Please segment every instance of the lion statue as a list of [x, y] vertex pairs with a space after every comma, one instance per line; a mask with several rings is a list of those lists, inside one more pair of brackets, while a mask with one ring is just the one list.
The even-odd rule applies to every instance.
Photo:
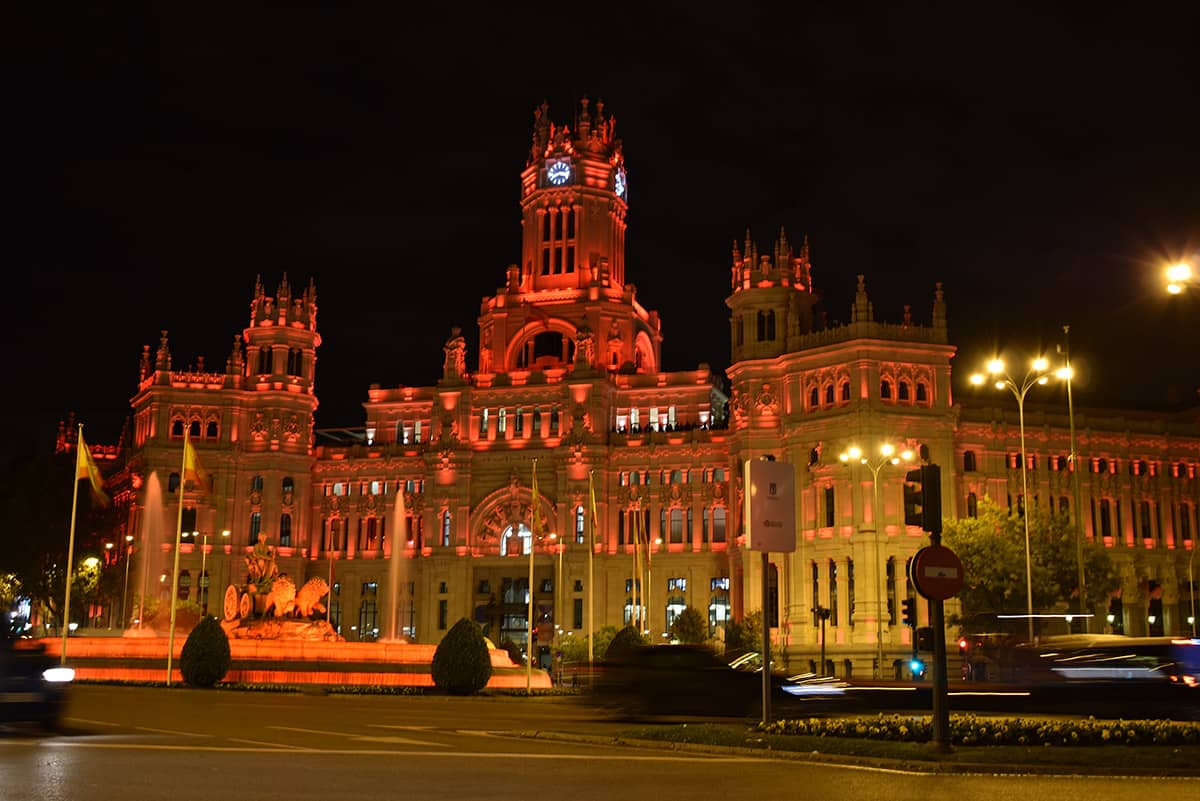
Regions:
[[294, 581], [286, 574], [281, 573], [277, 575], [272, 583], [263, 608], [263, 617], [274, 611], [274, 617], [283, 617], [292, 613], [295, 607], [295, 601], [297, 593]]
[[326, 612], [326, 607], [321, 603], [321, 599], [329, 592], [329, 586], [325, 579], [318, 577], [313, 577], [307, 581], [295, 596], [294, 605], [297, 616], [304, 618], [310, 617], [314, 612], [321, 613]]

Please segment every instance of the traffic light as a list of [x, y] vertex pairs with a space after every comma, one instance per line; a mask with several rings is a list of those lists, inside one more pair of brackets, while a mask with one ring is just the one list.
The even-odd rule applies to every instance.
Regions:
[[960, 637], [958, 641], [958, 647], [960, 656], [966, 657], [968, 650], [968, 639], [965, 637]]
[[925, 626], [916, 628], [917, 651], [934, 652], [934, 631], [932, 627]]
[[903, 493], [903, 499], [906, 525], [917, 526], [930, 533], [940, 533], [942, 529], [942, 522], [940, 492], [940, 466], [928, 464], [906, 472]]
[[925, 663], [920, 659], [915, 657], [910, 660], [910, 670], [913, 678], [918, 679], [923, 678], [925, 674]]
[[902, 617], [905, 626], [915, 627], [917, 620], [915, 598], [906, 598], [901, 601]]

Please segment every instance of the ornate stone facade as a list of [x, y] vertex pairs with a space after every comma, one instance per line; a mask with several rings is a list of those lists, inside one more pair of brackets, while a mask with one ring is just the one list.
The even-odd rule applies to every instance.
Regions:
[[[880, 630], [887, 666], [911, 650], [910, 631], [896, 621], [897, 599], [908, 592], [903, 566], [926, 537], [903, 524], [900, 469], [879, 473], [877, 510], [869, 473], [848, 468], [835, 457], [850, 444], [905, 443], [942, 468], [945, 513], [956, 516], [986, 493], [1002, 505], [1019, 493], [1010, 456], [1018, 451], [1015, 409], [954, 399], [946, 302], [941, 286], [931, 288], [929, 324], [915, 323], [910, 306], [896, 325], [877, 321], [861, 275], [848, 325], [828, 326], [819, 314], [807, 241], [796, 251], [782, 232], [769, 255], [748, 238], [733, 249], [729, 298], [732, 363], [727, 385], [706, 366], [671, 372], [661, 366], [662, 324], [627, 279], [624, 246], [628, 186], [621, 141], [602, 105], [583, 102], [572, 126], [554, 124], [545, 105], [537, 110], [530, 154], [521, 175], [522, 244], [519, 262], [502, 271], [501, 287], [481, 301], [475, 370], [459, 328], [449, 328], [442, 379], [432, 387], [368, 387], [365, 420], [348, 429], [314, 433], [314, 364], [319, 344], [315, 285], [295, 295], [285, 276], [273, 298], [256, 282], [249, 321], [221, 373], [173, 370], [165, 331], [155, 354], [143, 352], [128, 460], [130, 530], [139, 533], [139, 552], [163, 552], [180, 494], [173, 486], [185, 425], [216, 484], [211, 493], [183, 487], [184, 508], [197, 531], [233, 533], [206, 558], [213, 596], [241, 576], [244, 556], [261, 531], [277, 549], [278, 565], [300, 584], [312, 577], [332, 577], [331, 616], [346, 639], [374, 638], [398, 615], [400, 630], [422, 642], [436, 642], [460, 616], [480, 620], [494, 640], [524, 641], [529, 550], [533, 550], [538, 621], [582, 636], [588, 593], [595, 599], [594, 626], [625, 623], [632, 605], [635, 524], [648, 524], [653, 550], [648, 587], [648, 628], [657, 637], [685, 604], [707, 614], [714, 628], [759, 607], [761, 565], [741, 548], [741, 463], [768, 454], [797, 465], [798, 550], [771, 558], [769, 619], [792, 664], [813, 665], [820, 646], [814, 606], [831, 608], [825, 651], [837, 674], [871, 672]], [[1086, 532], [1111, 544], [1122, 565], [1124, 630], [1141, 634], [1156, 591], [1168, 633], [1184, 630], [1187, 562], [1196, 539], [1200, 434], [1196, 413], [1174, 416], [1084, 410], [1077, 413]], [[1032, 494], [1042, 505], [1069, 494], [1057, 459], [1068, 452], [1066, 406], [1027, 411]], [[589, 485], [594, 486], [598, 520], [589, 586]], [[158, 510], [147, 488], [154, 473], [166, 499]], [[183, 553], [184, 568], [197, 577], [201, 554]], [[401, 495], [405, 527], [395, 525]], [[1094, 599], [1101, 620], [1108, 599]]]

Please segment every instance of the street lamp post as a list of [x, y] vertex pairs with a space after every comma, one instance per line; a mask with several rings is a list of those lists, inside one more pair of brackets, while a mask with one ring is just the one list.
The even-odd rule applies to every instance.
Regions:
[[122, 623], [123, 629], [126, 624], [127, 596], [129, 576], [129, 567], [133, 548], [132, 543], [134, 536], [128, 533], [125, 537], [124, 559], [125, 561], [125, 574], [121, 606], [123, 619]]
[[[1049, 364], [1045, 358], [1037, 357], [1031, 364], [1030, 368], [1019, 382], [1006, 373], [1003, 361], [997, 358], [990, 361], [987, 366], [988, 374], [994, 379], [994, 387], [999, 390], [1009, 389], [1017, 400], [1019, 416], [1021, 474], [1022, 480], [1021, 513], [1024, 522], [1028, 633], [1030, 642], [1034, 641], [1034, 633], [1031, 570], [1031, 561], [1027, 477], [1027, 461], [1024, 422], [1024, 402], [1027, 392], [1035, 385], [1045, 385], [1050, 378], [1045, 374]], [[980, 386], [986, 382], [986, 377], [979, 372], [969, 378], [973, 385]]]
[[[111, 603], [112, 599], [110, 598], [109, 608], [110, 608], [109, 623], [108, 627], [110, 631], [113, 627], [113, 619], [115, 612], [115, 603]], [[106, 552], [111, 552], [115, 544], [111, 542], [106, 542], [104, 545]], [[106, 553], [105, 566], [107, 566], [109, 562], [109, 558]]]
[[1194, 583], [1193, 565], [1197, 549], [1194, 544], [1189, 558], [1188, 569], [1189, 591], [1191, 611], [1191, 634], [1194, 639], [1197, 635], [1196, 606], [1196, 591]]
[[849, 466], [855, 461], [869, 469], [872, 476], [873, 497], [872, 502], [872, 517], [874, 525], [874, 568], [876, 572], [875, 592], [877, 596], [876, 631], [877, 652], [875, 670], [875, 678], [879, 678], [883, 669], [884, 654], [883, 649], [882, 619], [885, 609], [886, 590], [881, 579], [884, 573], [882, 569], [880, 551], [880, 541], [884, 535], [881, 522], [878, 487], [878, 472], [887, 464], [895, 465], [913, 460], [913, 452], [907, 449], [897, 454], [894, 446], [888, 442], [879, 447], [880, 456], [873, 461], [865, 456], [860, 447], [852, 446], [839, 455], [839, 459]]
[[1083, 522], [1080, 495], [1080, 484], [1077, 443], [1073, 409], [1072, 383], [1073, 373], [1070, 363], [1069, 336], [1070, 325], [1063, 325], [1064, 343], [1060, 350], [1064, 358], [1064, 366], [1056, 371], [1056, 376], [1066, 383], [1068, 407], [1070, 442], [1070, 459], [1069, 466], [1072, 473], [1073, 507], [1076, 537], [1076, 551], [1078, 570], [1080, 616], [1084, 632], [1087, 632], [1089, 619], [1086, 590]]

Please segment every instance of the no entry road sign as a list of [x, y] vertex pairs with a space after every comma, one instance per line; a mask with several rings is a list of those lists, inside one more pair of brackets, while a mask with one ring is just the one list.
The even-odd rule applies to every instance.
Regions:
[[963, 587], [963, 568], [960, 560], [952, 550], [940, 545], [929, 545], [918, 550], [911, 563], [911, 578], [918, 593], [930, 600], [944, 600], [954, 597]]

